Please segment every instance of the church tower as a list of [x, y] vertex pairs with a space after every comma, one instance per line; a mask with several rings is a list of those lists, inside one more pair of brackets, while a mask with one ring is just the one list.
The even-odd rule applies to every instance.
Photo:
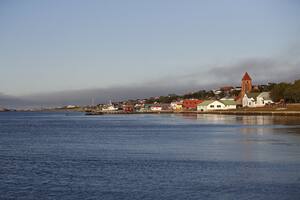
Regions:
[[247, 93], [251, 92], [252, 88], [252, 80], [248, 73], [246, 72], [243, 77], [242, 79], [241, 90], [241, 98], [242, 96], [242, 99], [245, 94], [246, 93]]

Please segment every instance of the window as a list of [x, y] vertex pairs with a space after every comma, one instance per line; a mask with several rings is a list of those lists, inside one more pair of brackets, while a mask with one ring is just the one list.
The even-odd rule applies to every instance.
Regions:
[[210, 105], [210, 108], [214, 108], [214, 105]]
[[217, 108], [221, 108], [221, 105], [217, 105]]

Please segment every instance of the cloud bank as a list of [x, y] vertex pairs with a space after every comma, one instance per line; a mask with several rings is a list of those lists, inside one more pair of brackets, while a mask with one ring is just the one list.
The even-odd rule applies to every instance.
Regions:
[[181, 94], [202, 89], [208, 89], [217, 88], [224, 85], [239, 85], [242, 77], [245, 71], [249, 72], [253, 79], [254, 84], [265, 84], [269, 82], [278, 82], [285, 81], [289, 82], [300, 79], [300, 62], [299, 57], [300, 53], [299, 49], [292, 49], [287, 55], [276, 58], [250, 58], [242, 60], [238, 62], [225, 65], [211, 66], [205, 71], [199, 67], [199, 70], [176, 76], [170, 76], [146, 82], [125, 86], [118, 86], [107, 88], [99, 88], [80, 90], [75, 90], [38, 94], [16, 97], [8, 96], [0, 93], [0, 107], [16, 108], [29, 107], [43, 107], [60, 106], [72, 104], [79, 105], [86, 105], [91, 104], [93, 98], [95, 103], [104, 103], [110, 100], [117, 101], [129, 99], [144, 98], [154, 96], [166, 95], [172, 93]]

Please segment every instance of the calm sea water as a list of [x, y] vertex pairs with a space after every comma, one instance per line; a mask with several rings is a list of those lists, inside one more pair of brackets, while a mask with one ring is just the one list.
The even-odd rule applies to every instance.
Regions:
[[126, 199], [130, 200], [151, 199], [168, 199], [172, 200], [193, 199], [300, 199], [300, 118], [292, 117], [201, 115], [120, 115], [86, 116], [80, 113], [0, 113], [0, 199]]

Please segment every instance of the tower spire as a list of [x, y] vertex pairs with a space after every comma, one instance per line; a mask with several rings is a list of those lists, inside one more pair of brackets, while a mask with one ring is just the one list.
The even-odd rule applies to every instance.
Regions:
[[242, 81], [245, 80], [250, 80], [251, 81], [252, 80], [248, 73], [246, 71], [242, 79]]
[[252, 88], [252, 80], [250, 76], [246, 71], [242, 79], [241, 86], [242, 87], [241, 90], [241, 96], [243, 99], [243, 96], [247, 93], [251, 92]]

